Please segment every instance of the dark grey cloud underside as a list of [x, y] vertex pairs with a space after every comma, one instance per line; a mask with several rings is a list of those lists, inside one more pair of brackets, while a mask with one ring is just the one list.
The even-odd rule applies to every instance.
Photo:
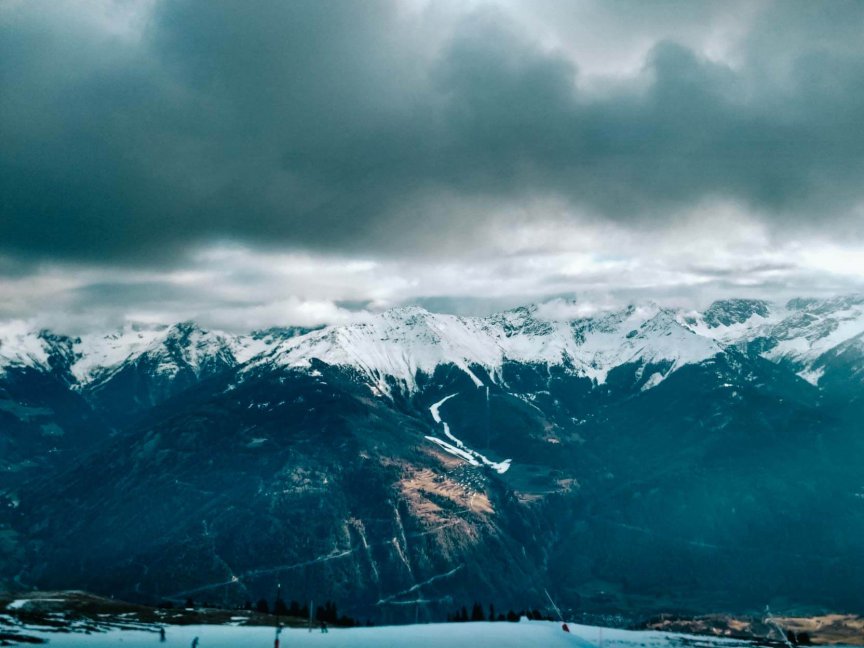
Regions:
[[483, 9], [458, 22], [437, 54], [428, 58], [390, 2], [255, 2], [177, 0], [158, 5], [139, 43], [99, 35], [49, 5], [23, 4], [8, 12], [0, 27], [0, 249], [20, 256], [97, 262], [163, 260], [194, 244], [224, 237], [292, 247], [359, 253], [434, 251], [449, 231], [459, 231], [467, 241], [482, 217], [457, 207], [461, 198], [505, 205], [552, 194], [609, 220], [665, 223], [669, 214], [709, 196], [744, 201], [781, 228], [813, 225], [843, 235], [855, 229], [851, 208], [862, 200], [864, 159], [864, 2], [776, 3], [761, 13], [735, 69], [705, 60], [676, 43], [658, 43], [644, 64], [649, 83], [619, 86], [597, 97], [580, 91], [578, 66], [556, 53], [542, 50], [501, 13]]

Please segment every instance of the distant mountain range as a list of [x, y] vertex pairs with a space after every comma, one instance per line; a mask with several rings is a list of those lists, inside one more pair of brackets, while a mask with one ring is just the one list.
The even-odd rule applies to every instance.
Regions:
[[394, 309], [351, 324], [315, 329], [284, 328], [239, 335], [204, 330], [190, 322], [168, 327], [137, 327], [74, 338], [0, 323], [0, 504], [0, 580], [12, 586], [79, 588], [145, 600], [192, 598], [235, 603], [271, 595], [279, 582], [288, 596], [336, 600], [354, 614], [386, 619], [440, 618], [455, 607], [478, 600], [521, 609], [538, 604], [546, 588], [574, 611], [627, 613], [741, 611], [773, 607], [864, 610], [864, 399], [864, 296], [796, 300], [781, 304], [745, 299], [719, 301], [698, 313], [647, 303], [576, 319], [550, 319], [542, 306], [528, 306], [481, 318], [437, 314], [415, 307]]

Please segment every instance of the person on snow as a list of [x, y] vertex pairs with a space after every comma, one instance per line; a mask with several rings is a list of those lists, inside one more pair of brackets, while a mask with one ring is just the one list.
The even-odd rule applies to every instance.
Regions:
[[321, 624], [321, 632], [324, 633], [329, 633], [326, 621], [322, 621]]
[[159, 632], [160, 638], [160, 642], [165, 642], [166, 640], [166, 635], [164, 627], [160, 627]]
[[199, 638], [196, 636], [193, 640], [191, 646], [191, 648], [198, 648], [199, 642]]

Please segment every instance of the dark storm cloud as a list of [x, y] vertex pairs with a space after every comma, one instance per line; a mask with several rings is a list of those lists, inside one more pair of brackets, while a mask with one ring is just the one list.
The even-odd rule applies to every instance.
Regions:
[[649, 53], [639, 78], [592, 93], [581, 87], [579, 63], [534, 41], [504, 10], [482, 8], [458, 18], [413, 14], [391, 2], [240, 2], [179, 0], [157, 4], [138, 34], [115, 33], [92, 24], [83, 9], [57, 3], [14, 3], [2, 8], [0, 43], [0, 249], [20, 256], [102, 262], [165, 260], [192, 245], [233, 238], [260, 244], [356, 253], [435, 251], [454, 230], [468, 240], [487, 223], [472, 207], [485, 201], [496, 206], [553, 196], [604, 219], [661, 223], [705, 198], [736, 199], [782, 227], [818, 223], [825, 233], [854, 225], [852, 208], [862, 200], [864, 160], [864, 3], [770, 3], [756, 18], [734, 68], [673, 42], [658, 42]]
[[150, 281], [152, 282], [134, 282], [114, 283], [104, 282], [87, 284], [67, 292], [69, 299], [80, 308], [84, 309], [95, 303], [105, 307], [129, 308], [171, 304], [194, 303], [197, 291], [188, 287], [172, 285], [162, 282]]

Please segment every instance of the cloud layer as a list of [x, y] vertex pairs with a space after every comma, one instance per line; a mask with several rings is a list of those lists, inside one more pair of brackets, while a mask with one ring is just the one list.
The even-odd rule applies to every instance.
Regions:
[[[858, 260], [864, 217], [864, 4], [857, 2], [572, 2], [276, 1], [181, 0], [129, 3], [112, 0], [64, 3], [8, 0], [0, 4], [0, 272], [8, 283], [45, 282], [56, 267], [74, 267], [93, 282], [74, 298], [119, 308], [189, 299], [170, 281], [147, 274], [199, 270], [207, 251], [239, 246], [250, 254], [374, 263], [408, 285], [383, 300], [449, 297], [422, 280], [424, 268], [448, 266], [463, 277], [520, 267], [525, 285], [505, 281], [511, 296], [554, 293], [554, 277], [574, 276], [573, 290], [602, 274], [592, 289], [636, 290], [626, 268], [644, 268], [647, 256], [635, 248], [613, 262], [604, 256], [640, 237], [657, 245], [664, 277], [649, 288], [690, 284], [695, 265], [674, 251], [675, 242], [710, 249], [712, 238], [731, 226], [757, 234], [752, 241], [724, 242], [697, 271], [719, 284], [742, 273], [770, 288], [762, 268], [808, 265], [789, 250], [842, 248]], [[339, 290], [302, 296], [295, 290], [283, 299], [376, 301], [376, 287], [360, 290], [349, 276]], [[35, 298], [22, 307], [4, 306], [15, 315], [43, 310]], [[504, 254], [534, 261], [494, 269]], [[135, 276], [134, 287], [111, 279], [119, 269]], [[815, 290], [825, 272], [819, 267], [808, 276]], [[214, 294], [200, 307], [217, 311], [221, 303]], [[588, 264], [584, 241], [597, 242]], [[763, 261], [741, 265], [747, 255]]]

